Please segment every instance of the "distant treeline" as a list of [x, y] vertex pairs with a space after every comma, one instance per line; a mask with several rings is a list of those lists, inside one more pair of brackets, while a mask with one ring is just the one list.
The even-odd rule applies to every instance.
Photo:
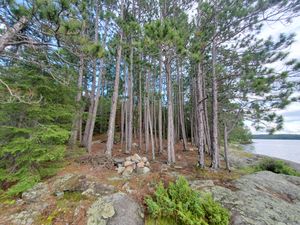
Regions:
[[300, 140], [300, 135], [294, 134], [278, 134], [272, 135], [263, 134], [259, 135], [252, 135], [252, 139], [281, 139], [296, 140]]

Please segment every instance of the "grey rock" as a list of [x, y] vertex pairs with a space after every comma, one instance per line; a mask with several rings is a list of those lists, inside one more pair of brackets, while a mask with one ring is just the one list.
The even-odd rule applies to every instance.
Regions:
[[120, 192], [107, 196], [106, 195], [103, 199], [107, 202], [108, 202], [112, 203], [115, 210], [115, 215], [111, 218], [108, 220], [107, 224], [110, 225], [143, 225], [144, 223], [143, 215], [143, 211], [142, 209], [137, 202], [135, 202], [132, 198], [125, 194], [121, 192]]
[[236, 189], [232, 190], [224, 187], [216, 186], [205, 189], [212, 192], [214, 199], [219, 202], [230, 210], [232, 215], [232, 224], [235, 225], [245, 225], [243, 224], [257, 225], [263, 224], [270, 225], [278, 224], [295, 225], [299, 225], [300, 217], [300, 187], [298, 182], [300, 182], [300, 177], [293, 177], [265, 171], [253, 174], [244, 176], [232, 183]]
[[194, 181], [190, 181], [189, 183], [191, 187], [192, 188], [197, 190], [200, 189], [208, 187], [212, 187], [214, 186], [214, 182], [211, 180], [192, 180]]
[[29, 205], [26, 209], [22, 211], [11, 215], [9, 219], [11, 222], [11, 224], [20, 225], [27, 225], [36, 224], [35, 222], [42, 213], [49, 205], [49, 204], [45, 202], [44, 203], [38, 202], [40, 203], [34, 203]]
[[49, 194], [49, 190], [47, 185], [44, 183], [39, 183], [27, 191], [22, 194], [22, 199], [26, 202], [36, 202], [46, 198]]
[[89, 183], [86, 177], [87, 176], [82, 175], [70, 174], [66, 174], [66, 175], [59, 177], [55, 180], [52, 187], [53, 187], [53, 192], [55, 193], [59, 192], [72, 191], [77, 191], [82, 192], [88, 189]]
[[146, 174], [150, 172], [150, 168], [146, 167], [141, 167], [143, 168], [137, 168], [137, 173], [140, 174]]
[[96, 200], [88, 210], [87, 214], [88, 218], [87, 221], [87, 225], [106, 225], [107, 223], [107, 219], [111, 217], [115, 214], [115, 211], [113, 206], [111, 202], [106, 201], [101, 197]]
[[144, 225], [143, 216], [142, 218], [143, 213], [142, 208], [132, 199], [124, 193], [119, 192], [114, 194], [103, 197], [98, 198], [92, 205], [88, 210], [87, 215], [88, 217], [87, 221], [87, 225]]

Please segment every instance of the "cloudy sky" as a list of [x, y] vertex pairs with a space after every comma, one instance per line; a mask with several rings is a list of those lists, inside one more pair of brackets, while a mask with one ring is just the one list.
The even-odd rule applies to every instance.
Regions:
[[[294, 58], [300, 60], [300, 17], [293, 19], [292, 23], [287, 24], [279, 22], [265, 24], [263, 31], [261, 35], [262, 37], [266, 38], [271, 35], [275, 37], [282, 33], [295, 33], [296, 35], [295, 39], [296, 39], [295, 43], [291, 46], [289, 58]], [[279, 114], [283, 115], [285, 121], [283, 130], [276, 132], [279, 133], [300, 134], [300, 102], [296, 102], [289, 105], [286, 109], [278, 111]], [[250, 126], [251, 131], [254, 133], [263, 133], [261, 132], [257, 132], [254, 128]], [[300, 93], [295, 93], [295, 96], [300, 96]], [[247, 125], [250, 123], [246, 123]]]

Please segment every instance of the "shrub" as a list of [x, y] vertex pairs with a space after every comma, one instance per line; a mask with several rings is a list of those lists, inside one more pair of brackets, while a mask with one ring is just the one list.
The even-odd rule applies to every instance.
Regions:
[[229, 222], [229, 212], [219, 204], [212, 199], [211, 195], [207, 194], [199, 193], [191, 189], [186, 179], [181, 177], [174, 183], [170, 183], [168, 188], [164, 188], [163, 184], [159, 183], [153, 197], [147, 197], [145, 201], [149, 212], [151, 217], [155, 219], [160, 220], [163, 218], [168, 218], [169, 221], [176, 221], [176, 224], [189, 225], [227, 225]]
[[32, 129], [28, 129], [21, 135], [17, 128], [6, 127], [1, 130], [7, 129], [9, 136], [3, 135], [7, 132], [1, 132], [0, 137], [9, 141], [3, 146], [0, 145], [1, 152], [0, 153], [0, 183], [3, 189], [5, 184], [7, 184], [8, 188], [6, 195], [13, 196], [18, 194], [26, 190], [42, 179], [42, 178], [54, 175], [61, 166], [59, 162], [63, 160], [65, 150], [65, 146], [64, 144], [68, 138], [68, 131], [57, 126], [51, 125], [53, 126], [43, 127]]
[[272, 159], [271, 158], [267, 158], [262, 160], [261, 160], [258, 165], [255, 166], [255, 170], [258, 171], [265, 171], [263, 170], [274, 172], [274, 173], [290, 175], [296, 176], [300, 176], [300, 173], [296, 171], [296, 170], [292, 168], [286, 163], [284, 161]]

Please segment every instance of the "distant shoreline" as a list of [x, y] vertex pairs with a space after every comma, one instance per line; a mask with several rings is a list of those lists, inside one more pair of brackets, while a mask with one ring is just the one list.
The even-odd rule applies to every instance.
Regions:
[[260, 135], [252, 135], [252, 139], [266, 139], [273, 140], [271, 139], [284, 140], [300, 140], [300, 135], [296, 134], [280, 134], [270, 135], [266, 134], [262, 134]]

